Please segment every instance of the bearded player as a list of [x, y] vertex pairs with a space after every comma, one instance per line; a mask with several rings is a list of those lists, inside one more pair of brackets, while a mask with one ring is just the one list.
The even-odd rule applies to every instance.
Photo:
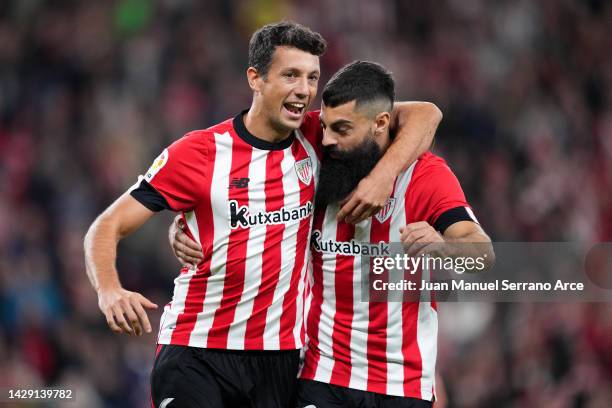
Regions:
[[[476, 221], [456, 178], [442, 158], [426, 152], [406, 170], [394, 178], [393, 193], [385, 207], [373, 217], [354, 226], [338, 219], [339, 203], [379, 161], [392, 141], [389, 129], [390, 112], [394, 98], [394, 83], [390, 74], [380, 65], [367, 62], [355, 62], [339, 70], [325, 87], [320, 121], [324, 131], [323, 143], [325, 147], [316, 199], [316, 210], [312, 238], [313, 273], [312, 282], [312, 297], [307, 320], [307, 347], [298, 387], [298, 407], [431, 407], [434, 396], [434, 379], [437, 344], [437, 305], [421, 293], [411, 302], [362, 302], [362, 279], [369, 271], [362, 271], [361, 254], [347, 254], [339, 244], [350, 242], [373, 243], [403, 242], [409, 253], [433, 253], [442, 249], [445, 243], [461, 243], [465, 245], [446, 246], [445, 256], [485, 256], [489, 268], [494, 258], [490, 240]], [[183, 234], [170, 230], [175, 251], [184, 243], [194, 251], [197, 247]]]

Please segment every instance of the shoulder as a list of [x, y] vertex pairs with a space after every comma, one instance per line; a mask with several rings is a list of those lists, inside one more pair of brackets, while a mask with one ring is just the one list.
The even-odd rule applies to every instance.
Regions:
[[419, 157], [414, 170], [415, 174], [426, 173], [433, 170], [440, 170], [444, 171], [446, 170], [450, 171], [450, 168], [447, 163], [445, 159], [432, 153], [431, 151], [427, 151]]
[[222, 122], [205, 129], [201, 129], [193, 130], [187, 133], [179, 139], [172, 143], [171, 148], [178, 149], [192, 150], [194, 149], [198, 150], [205, 149], [207, 145], [215, 140], [215, 134], [224, 134], [232, 131], [233, 128], [232, 119], [228, 119]]
[[305, 115], [302, 125], [300, 126], [300, 130], [306, 135], [318, 132], [320, 128], [319, 113], [320, 113], [319, 109], [314, 111], [308, 111]]
[[444, 191], [448, 191], [449, 188], [459, 186], [457, 178], [447, 163], [445, 159], [428, 151], [421, 155], [415, 164], [411, 177], [408, 190], [413, 192], [418, 191], [422, 193], [431, 193]]

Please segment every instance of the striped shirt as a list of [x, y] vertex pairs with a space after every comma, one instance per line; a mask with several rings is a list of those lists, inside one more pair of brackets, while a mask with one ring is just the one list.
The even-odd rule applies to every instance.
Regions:
[[151, 210], [169, 209], [183, 213], [189, 236], [203, 247], [203, 261], [193, 269], [183, 268], [175, 280], [173, 299], [165, 308], [161, 319], [158, 343], [210, 348], [245, 350], [279, 350], [300, 348], [304, 342], [304, 291], [308, 260], [308, 250], [318, 163], [315, 148], [320, 135], [318, 112], [308, 112], [301, 128], [284, 141], [277, 143], [266, 142], [250, 134], [243, 123], [244, 112], [235, 117], [205, 130], [191, 132], [165, 149], [130, 193]]
[[426, 221], [441, 232], [452, 223], [463, 220], [474, 220], [458, 181], [443, 159], [428, 152], [423, 155], [407, 170], [396, 179], [392, 195], [387, 204], [378, 214], [356, 225], [336, 221], [339, 205], [330, 205], [326, 208], [318, 208], [315, 217], [312, 236], [313, 269], [312, 292], [307, 320], [307, 346], [300, 378], [384, 394], [433, 400], [437, 339], [437, 317], [436, 304], [424, 293], [420, 293], [420, 301], [398, 302], [363, 302], [361, 293], [362, 275], [361, 252], [348, 250], [364, 243], [382, 245], [391, 242], [400, 242], [400, 227], [419, 221]]

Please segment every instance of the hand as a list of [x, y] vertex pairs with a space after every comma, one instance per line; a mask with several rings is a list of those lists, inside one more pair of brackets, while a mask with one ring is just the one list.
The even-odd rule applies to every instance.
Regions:
[[106, 317], [107, 322], [112, 331], [116, 333], [122, 333], [141, 335], [144, 329], [145, 333], [150, 333], [152, 329], [147, 315], [144, 309], [156, 309], [158, 306], [140, 294], [118, 287], [109, 289], [99, 289], [98, 293], [99, 307]]
[[445, 242], [444, 238], [428, 223], [424, 221], [412, 223], [400, 228], [401, 240], [404, 246], [406, 253], [412, 257], [419, 256], [423, 254], [430, 254], [440, 256], [444, 256], [443, 249]]
[[357, 187], [345, 201], [337, 216], [338, 222], [343, 220], [348, 223], [356, 224], [370, 217], [380, 211], [386, 203], [392, 192], [393, 188], [393, 182], [388, 179], [388, 177], [383, 180], [377, 180], [379, 179], [371, 174], [361, 180]]
[[184, 231], [186, 227], [183, 219], [181, 215], [177, 215], [174, 220], [169, 229], [169, 241], [175, 256], [183, 266], [190, 268], [196, 267], [203, 259], [203, 254], [202, 249], [199, 244], [191, 239]]

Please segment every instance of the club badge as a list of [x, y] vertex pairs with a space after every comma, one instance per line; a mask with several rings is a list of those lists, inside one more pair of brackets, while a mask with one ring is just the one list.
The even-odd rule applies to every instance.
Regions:
[[300, 181], [308, 186], [311, 182], [312, 178], [312, 164], [311, 159], [312, 158], [308, 157], [304, 159], [296, 162], [295, 162], [294, 166], [297, 175]]
[[387, 201], [386, 203], [381, 209], [375, 216], [377, 220], [381, 223], [383, 223], [390, 217], [393, 212], [395, 205], [396, 200], [394, 197], [390, 197]]

